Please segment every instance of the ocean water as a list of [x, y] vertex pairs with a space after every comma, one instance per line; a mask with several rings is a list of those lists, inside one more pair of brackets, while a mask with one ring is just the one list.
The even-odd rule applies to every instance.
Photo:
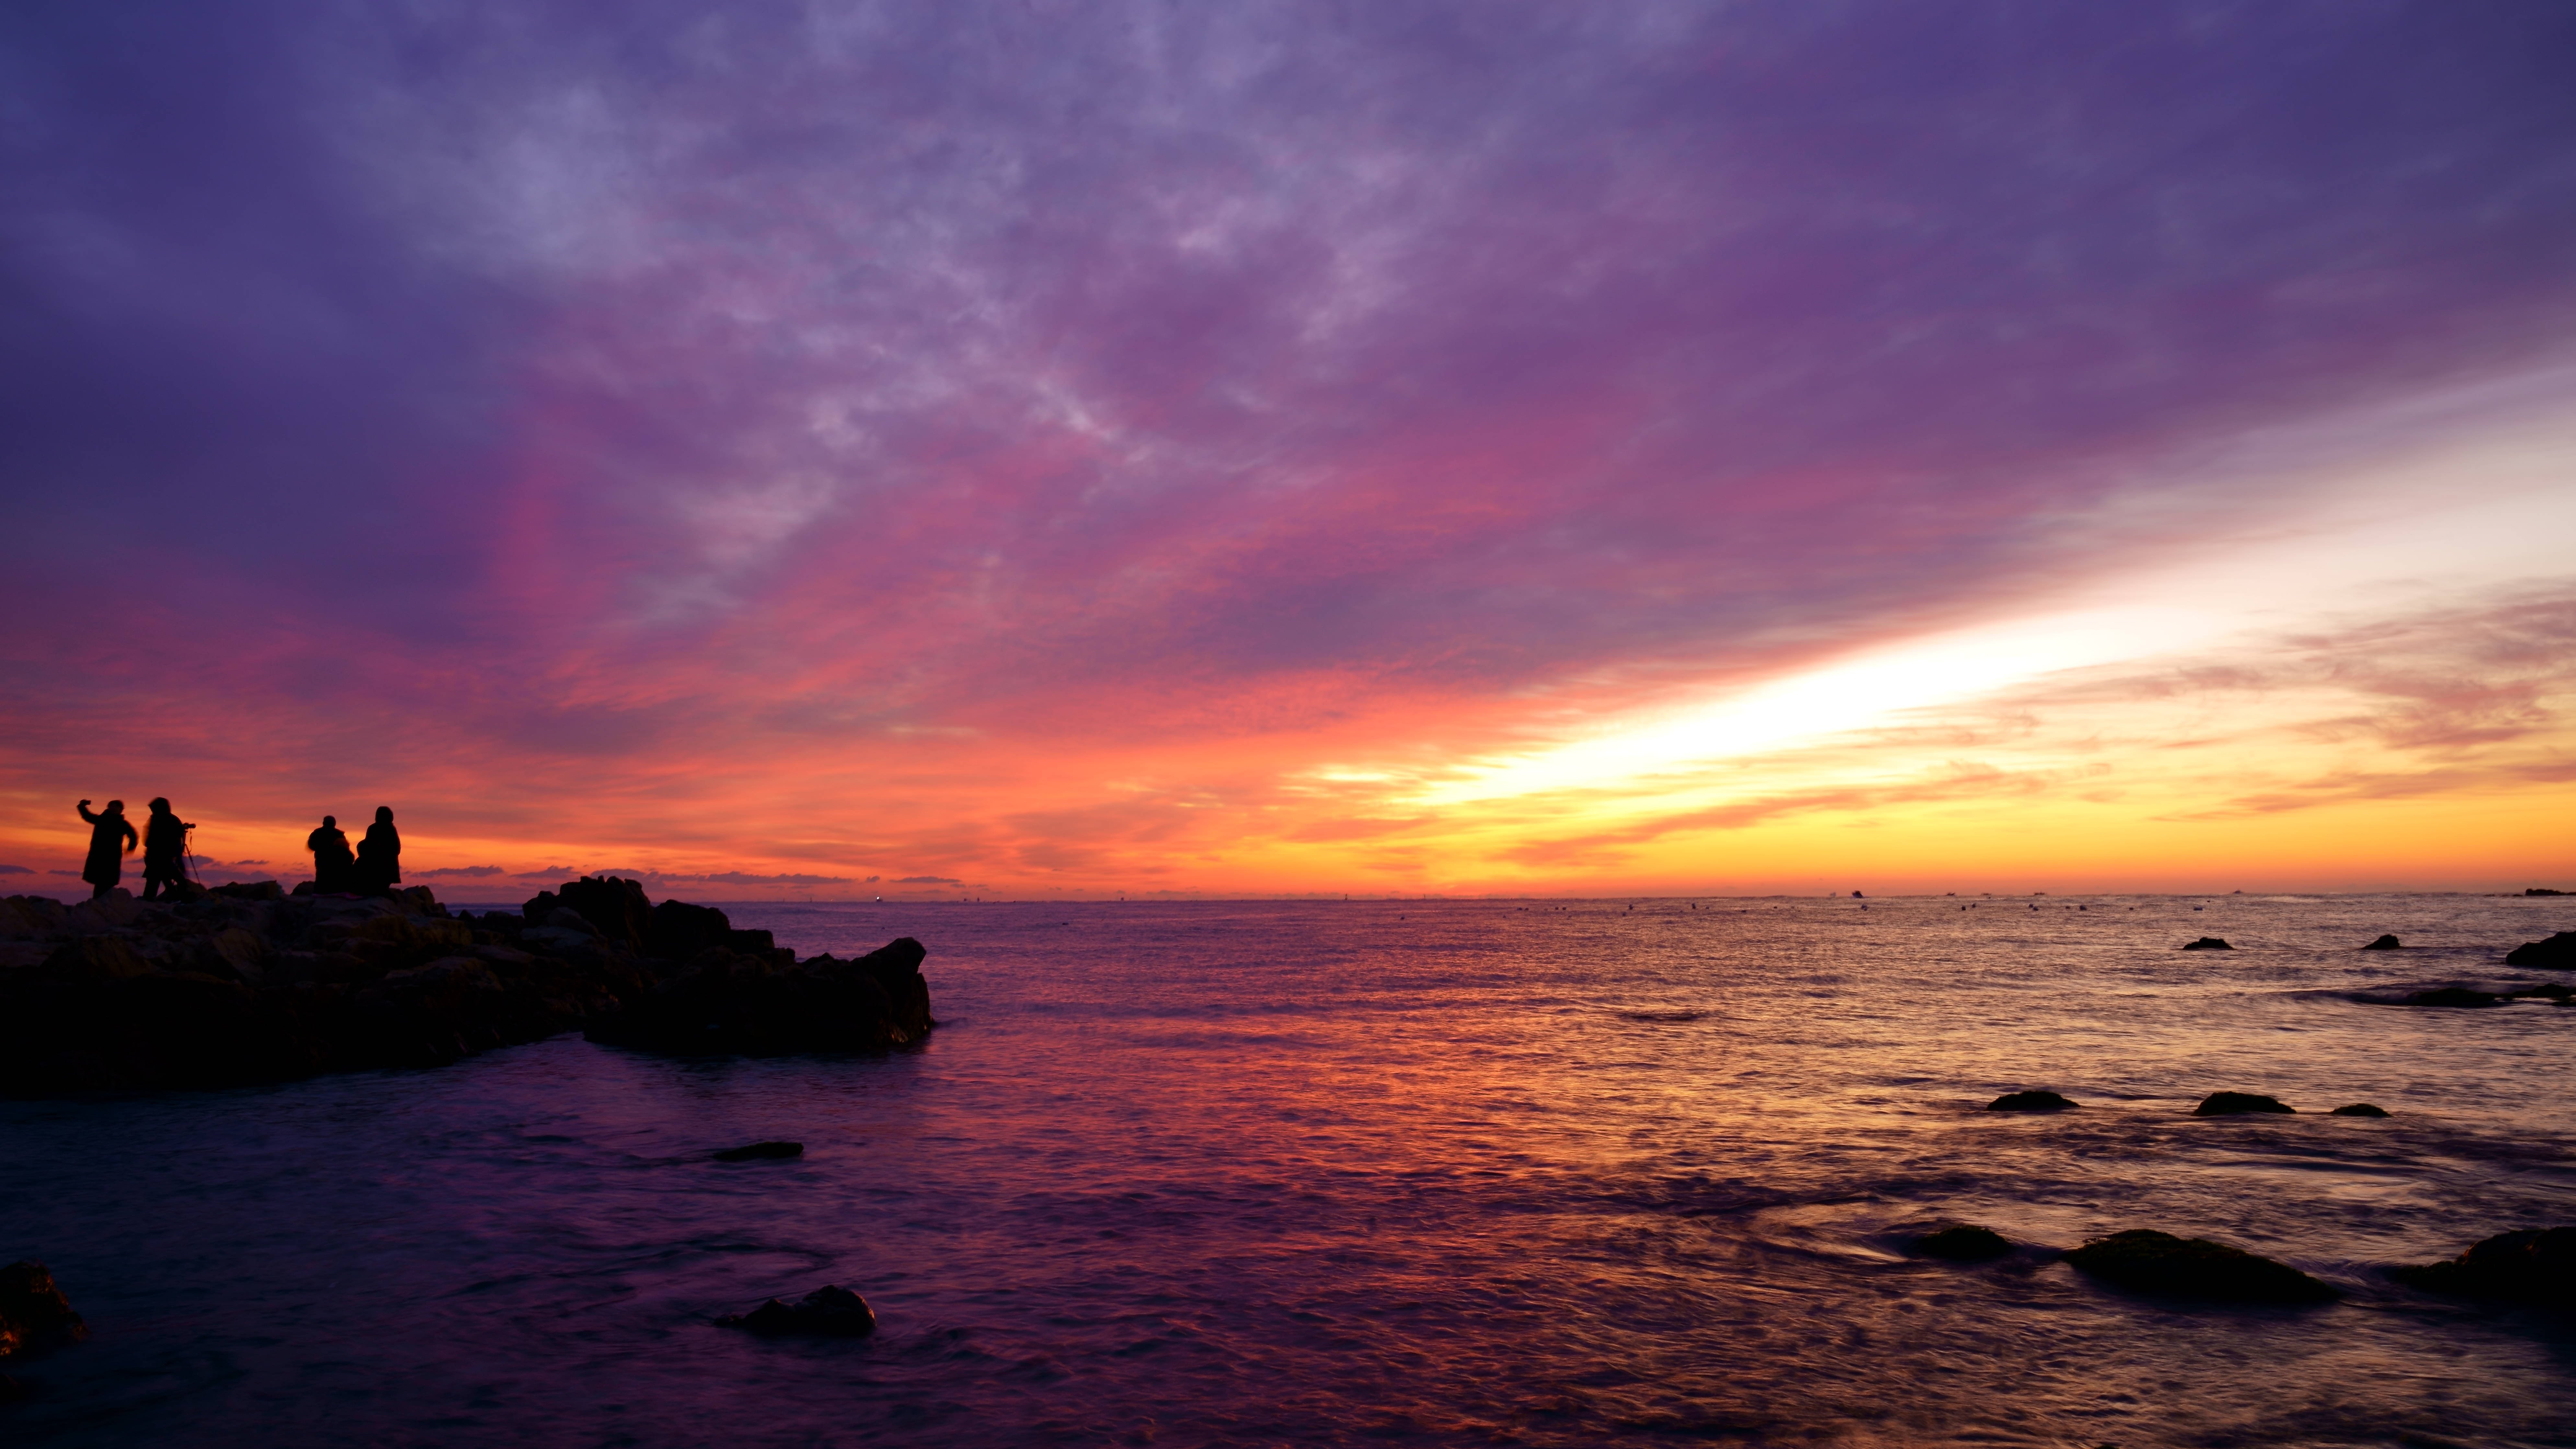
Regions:
[[[35, 1392], [0, 1413], [8, 1445], [2067, 1444], [2576, 1444], [2576, 1321], [2424, 1298], [2379, 1276], [2511, 1228], [2576, 1222], [2576, 1136], [2568, 1097], [2576, 1008], [2388, 1009], [2352, 997], [2396, 984], [2539, 979], [2499, 964], [2504, 947], [2576, 924], [2576, 901], [2385, 895], [2335, 898], [1736, 901], [735, 907], [805, 953], [920, 937], [940, 1028], [921, 1049], [884, 1056], [676, 1062], [561, 1038], [434, 1070], [109, 1101], [0, 1103], [0, 1257], [42, 1257], [95, 1328], [94, 1342], [12, 1368]], [[2086, 1281], [2047, 1253], [2130, 1226], [2211, 1236], [2290, 1261], [2348, 1291], [2320, 1309], [2203, 1308], [2140, 1299]], [[756, 1341], [709, 1320], [830, 1281], [866, 1294], [883, 1327], [864, 1342]], [[1944, 1218], [1984, 1222], [2031, 1248], [2004, 1262], [1966, 1267], [1906, 1257], [1906, 1236]], [[2189, 1107], [2217, 1088], [2273, 1093], [2298, 1116], [2195, 1120]], [[1985, 1100], [2018, 1087], [2055, 1087], [2085, 1104], [2053, 1118], [1981, 1113]], [[716, 1164], [709, 1151], [771, 1137], [806, 1143], [799, 1161]], [[2384, 1122], [2322, 1115], [2365, 1099], [2397, 1114]], [[2183, 954], [2204, 933], [2241, 949]], [[2409, 950], [2354, 950], [2388, 930]]]

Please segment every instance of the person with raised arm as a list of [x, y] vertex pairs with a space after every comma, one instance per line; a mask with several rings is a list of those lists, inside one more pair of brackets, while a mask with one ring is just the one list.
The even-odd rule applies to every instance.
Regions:
[[122, 800], [110, 800], [102, 813], [92, 813], [87, 799], [81, 799], [76, 807], [81, 818], [93, 826], [92, 838], [81, 879], [93, 886], [92, 900], [103, 898], [117, 886], [121, 875], [122, 855], [134, 849], [139, 838], [134, 826], [126, 819]]

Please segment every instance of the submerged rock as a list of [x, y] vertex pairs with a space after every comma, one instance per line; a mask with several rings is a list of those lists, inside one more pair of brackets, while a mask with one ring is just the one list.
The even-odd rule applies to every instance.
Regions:
[[2504, 959], [2508, 965], [2568, 969], [2576, 969], [2576, 930], [2557, 933], [2543, 940], [2526, 943], [2510, 951]]
[[2193, 1116], [2210, 1116], [2264, 1113], [2292, 1114], [2294, 1110], [2268, 1095], [2223, 1091], [2210, 1094], [2195, 1107]]
[[2328, 1115], [2342, 1117], [2373, 1118], [2388, 1118], [2391, 1114], [2384, 1109], [2369, 1103], [2355, 1103], [2333, 1108]]
[[1958, 1262], [1986, 1261], [2008, 1255], [2012, 1250], [2011, 1242], [1992, 1230], [1975, 1224], [1952, 1224], [1916, 1238], [1911, 1246], [1917, 1255]]
[[2495, 994], [2462, 987], [2445, 987], [2416, 992], [2407, 996], [2398, 1004], [2416, 1007], [2445, 1008], [2483, 1008], [2497, 1006], [2502, 999]]
[[877, 1325], [872, 1309], [860, 1294], [828, 1284], [804, 1296], [792, 1305], [772, 1297], [748, 1313], [723, 1316], [716, 1323], [765, 1335], [808, 1335], [862, 1338], [874, 1333]]
[[1991, 1101], [1984, 1110], [1999, 1112], [2054, 1112], [2077, 1108], [2079, 1104], [2053, 1091], [2045, 1090], [2026, 1090], [2006, 1094]]
[[2402, 1266], [2389, 1269], [2390, 1276], [2419, 1289], [2458, 1296], [2482, 1297], [2576, 1310], [2576, 1227], [2511, 1231], [2485, 1239], [2455, 1259], [2419, 1266]]
[[74, 1311], [42, 1262], [22, 1260], [0, 1268], [0, 1357], [41, 1352], [88, 1338], [88, 1329], [79, 1314]]
[[766, 1141], [717, 1151], [712, 1154], [713, 1160], [728, 1162], [801, 1157], [804, 1150], [802, 1143], [783, 1141]]
[[2222, 938], [2204, 936], [2182, 947], [2185, 951], [2210, 950], [2233, 950], [2231, 944]]
[[2091, 1241], [2067, 1255], [2066, 1261], [2087, 1274], [2139, 1293], [2222, 1302], [2294, 1304], [2326, 1302], [2341, 1296], [2338, 1290], [2282, 1263], [2205, 1239], [2180, 1237], [2154, 1230], [2129, 1230]]
[[2361, 949], [2377, 951], [2402, 949], [2399, 938], [2392, 934], [2383, 934]]

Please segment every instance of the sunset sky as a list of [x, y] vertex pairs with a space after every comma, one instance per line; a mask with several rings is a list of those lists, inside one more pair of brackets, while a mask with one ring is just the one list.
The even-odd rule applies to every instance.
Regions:
[[2576, 5], [2532, 3], [1220, 4], [119, 3], [22, 3], [0, 9], [0, 891], [80, 892], [78, 799], [173, 797], [215, 879], [308, 876], [304, 831], [396, 808], [407, 880], [470, 901], [605, 869], [693, 898], [1189, 895], [2576, 887]]

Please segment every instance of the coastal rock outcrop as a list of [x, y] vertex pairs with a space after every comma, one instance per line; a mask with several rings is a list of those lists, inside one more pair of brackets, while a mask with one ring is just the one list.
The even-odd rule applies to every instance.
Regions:
[[2364, 950], [2379, 951], [2398, 950], [2403, 949], [2398, 937], [2392, 934], [2383, 934], [2362, 948]]
[[2222, 938], [2204, 936], [2182, 947], [2185, 951], [2216, 950], [2233, 950], [2231, 944]]
[[2389, 1275], [2416, 1288], [2449, 1295], [2486, 1298], [2565, 1309], [2576, 1309], [2576, 1227], [2513, 1231], [2487, 1238], [2452, 1260], [2418, 1266], [2392, 1268]]
[[826, 1285], [789, 1304], [773, 1297], [747, 1313], [727, 1315], [715, 1321], [721, 1326], [737, 1327], [763, 1335], [806, 1335], [856, 1338], [870, 1336], [878, 1326], [873, 1311], [861, 1295], [834, 1285]]
[[[375, 898], [284, 893], [272, 881], [206, 891], [193, 901], [141, 903], [122, 892], [74, 905], [23, 895], [0, 901], [0, 1095], [212, 1087], [287, 1080], [333, 1071], [429, 1066], [639, 1013], [629, 1043], [687, 1050], [797, 1050], [893, 1046], [918, 1039], [931, 1025], [920, 943], [906, 939], [852, 963], [821, 955], [801, 964], [763, 932], [734, 930], [722, 911], [673, 901], [652, 907], [635, 881], [582, 879], [530, 902], [531, 914], [451, 915], [425, 886]], [[734, 978], [772, 982], [710, 1018], [739, 1025], [685, 1039], [668, 1028], [674, 1001], [698, 1003]]]
[[2541, 940], [2522, 944], [2508, 953], [2505, 960], [2508, 965], [2566, 969], [2576, 969], [2576, 931], [2563, 931]]
[[2209, 1094], [2194, 1109], [2194, 1116], [2213, 1116], [2264, 1113], [2293, 1114], [2294, 1109], [2267, 1095], [2227, 1091]]
[[2334, 1108], [2328, 1115], [2340, 1117], [2369, 1118], [2387, 1118], [2392, 1114], [2372, 1103], [2355, 1103]]
[[55, 1283], [44, 1263], [23, 1259], [0, 1269], [0, 1358], [37, 1353], [86, 1339], [90, 1335], [84, 1322]]
[[711, 1154], [712, 1160], [730, 1162], [777, 1159], [789, 1159], [801, 1157], [804, 1149], [802, 1143], [783, 1141], [764, 1141], [738, 1147], [719, 1150]]
[[918, 970], [926, 952], [918, 941], [906, 936], [855, 960], [842, 961], [826, 953], [800, 962], [711, 946], [661, 979], [650, 993], [628, 1003], [625, 1012], [589, 1026], [586, 1033], [593, 1041], [668, 1051], [766, 1054], [899, 1046], [918, 1039], [932, 1027], [926, 984]]
[[2332, 1301], [2340, 1291], [2285, 1264], [2206, 1239], [2180, 1237], [2155, 1230], [2129, 1230], [2090, 1241], [2065, 1257], [2078, 1270], [2132, 1291], [2159, 1296], [2237, 1303], [2305, 1304]]
[[1995, 1112], [2055, 1112], [2077, 1108], [2079, 1104], [2053, 1091], [2045, 1090], [2026, 1090], [2005, 1094], [1988, 1103], [1984, 1110]]

